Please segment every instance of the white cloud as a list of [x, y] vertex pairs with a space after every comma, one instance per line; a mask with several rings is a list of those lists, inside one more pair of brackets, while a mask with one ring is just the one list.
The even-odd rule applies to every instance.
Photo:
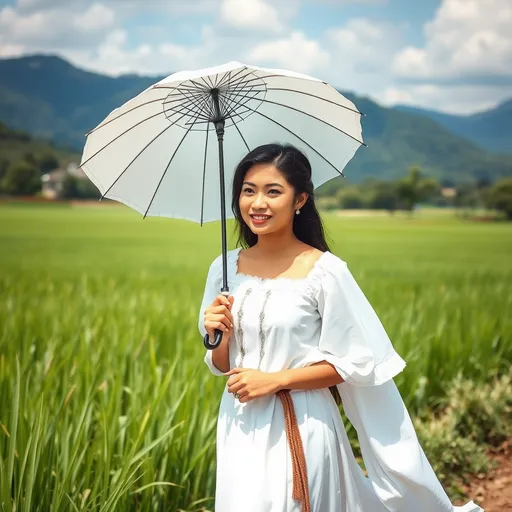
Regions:
[[144, 75], [167, 74], [182, 68], [194, 59], [195, 49], [183, 46], [170, 44], [153, 45], [145, 43], [130, 48], [128, 34], [124, 29], [117, 29], [109, 34], [99, 46], [91, 51], [78, 50], [69, 52], [70, 58], [85, 68], [113, 75], [134, 72]]
[[405, 88], [399, 87], [390, 87], [385, 90], [380, 99], [383, 104], [390, 106], [400, 104], [416, 106], [456, 114], [466, 114], [490, 109], [511, 97], [510, 87], [504, 86], [476, 86], [472, 85], [444, 86], [430, 84], [416, 85]]
[[405, 38], [405, 27], [385, 22], [378, 22], [364, 18], [350, 19], [345, 25], [328, 31], [323, 42], [323, 48], [328, 49], [330, 57], [330, 65], [325, 71], [324, 78], [340, 89], [353, 91], [359, 94], [369, 94], [377, 99], [383, 89], [391, 84], [388, 66], [393, 57], [403, 45]]
[[[488, 107], [512, 95], [512, 57], [512, 36], [508, 34], [512, 21], [512, 0], [443, 0], [433, 19], [425, 25], [425, 44], [422, 48], [405, 44], [410, 26], [360, 17], [345, 20], [339, 25], [314, 34], [296, 26], [295, 18], [305, 4], [330, 12], [341, 12], [346, 4], [361, 4], [360, 13], [368, 11], [373, 3], [389, 4], [388, 0], [93, 0], [17, 0], [12, 6], [0, 7], [0, 58], [38, 52], [60, 54], [78, 66], [110, 74], [130, 72], [155, 75], [216, 65], [231, 60], [295, 70], [327, 80], [336, 87], [369, 96], [384, 104], [405, 103], [454, 112], [468, 112]], [[179, 23], [188, 27], [193, 37], [183, 44], [168, 27]], [[145, 13], [145, 20], [158, 17], [157, 25], [139, 22], [139, 13]]]
[[398, 51], [403, 44], [404, 38], [404, 27], [389, 23], [376, 21], [364, 18], [357, 18], [349, 20], [342, 28], [330, 30], [327, 35], [333, 46], [332, 52], [338, 65], [351, 68], [352, 71], [372, 73], [386, 69], [389, 65], [389, 61]]
[[278, 32], [282, 30], [283, 26], [280, 21], [277, 9], [264, 0], [243, 0], [243, 3], [239, 0], [223, 0], [220, 9], [220, 17], [221, 21], [228, 26], [241, 30], [253, 30], [274, 32]]
[[5, 50], [6, 46], [16, 45], [34, 51], [54, 50], [61, 48], [81, 46], [97, 42], [97, 36], [110, 30], [115, 25], [115, 12], [101, 3], [95, 3], [82, 10], [76, 11], [62, 8], [31, 12], [27, 13], [19, 12], [14, 8], [9, 6], [0, 9], [0, 44]]
[[88, 32], [100, 31], [104, 29], [112, 27], [115, 23], [115, 15], [113, 10], [101, 4], [96, 3], [92, 5], [85, 11], [74, 16], [72, 21], [74, 26], [82, 29]]
[[383, 5], [389, 3], [389, 0], [310, 0], [310, 3], [319, 4], [336, 5], [336, 6], [348, 4], [373, 5]]
[[71, 3], [74, 0], [18, 0], [16, 4], [16, 8], [21, 12], [25, 13], [35, 11], [45, 10], [57, 7]]
[[249, 61], [266, 65], [277, 65], [281, 67], [304, 73], [309, 73], [326, 67], [329, 62], [329, 55], [326, 51], [322, 49], [318, 41], [306, 38], [304, 34], [300, 32], [292, 32], [289, 37], [266, 42], [257, 45], [248, 53]]
[[0, 58], [7, 58], [18, 57], [24, 54], [24, 50], [23, 46], [19, 45], [4, 44], [4, 45], [0, 44]]
[[487, 76], [490, 83], [493, 81], [492, 76], [512, 76], [512, 33], [510, 29], [512, 25], [512, 2], [508, 0], [443, 0], [434, 19], [425, 26], [426, 45], [422, 48], [411, 46], [404, 48], [394, 61], [393, 70], [396, 76], [404, 78], [431, 80], [467, 79], [477, 76]]

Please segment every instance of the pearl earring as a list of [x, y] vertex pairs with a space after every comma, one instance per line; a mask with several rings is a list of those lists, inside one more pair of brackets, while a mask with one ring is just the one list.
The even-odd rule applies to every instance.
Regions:
[[300, 209], [297, 209], [295, 213], [297, 214], [295, 215], [299, 215], [300, 213]]

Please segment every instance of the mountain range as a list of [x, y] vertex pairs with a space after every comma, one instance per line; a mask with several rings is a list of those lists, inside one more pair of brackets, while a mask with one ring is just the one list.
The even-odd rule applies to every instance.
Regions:
[[511, 99], [490, 110], [469, 115], [464, 116], [448, 114], [420, 108], [401, 105], [397, 105], [395, 108], [401, 111], [421, 115], [432, 119], [440, 124], [451, 132], [466, 138], [485, 149], [495, 152], [499, 152], [512, 154], [512, 99]]
[[[354, 183], [366, 178], [393, 179], [404, 175], [408, 167], [418, 164], [427, 173], [448, 184], [474, 179], [493, 180], [501, 176], [512, 176], [512, 125], [511, 120], [512, 100], [490, 111], [472, 116], [456, 116], [403, 106], [392, 108], [383, 107], [368, 98], [341, 91], [348, 98], [367, 116], [362, 119], [364, 140], [369, 146], [360, 148], [346, 168], [347, 179]], [[27, 131], [33, 136], [49, 140], [58, 145], [81, 151], [85, 140], [85, 133], [95, 126], [112, 110], [162, 78], [157, 76], [126, 75], [113, 77], [80, 69], [59, 57], [35, 55], [18, 58], [0, 59], [0, 121], [13, 128]]]

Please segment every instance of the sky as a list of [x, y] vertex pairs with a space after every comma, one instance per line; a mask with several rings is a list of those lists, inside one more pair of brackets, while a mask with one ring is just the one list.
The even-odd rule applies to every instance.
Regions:
[[512, 0], [97, 0], [0, 0], [0, 57], [4, 58], [37, 53], [60, 55], [79, 67], [111, 75], [134, 73], [145, 75], [167, 75], [175, 71], [203, 68], [235, 60], [247, 64], [298, 71], [327, 81], [338, 89], [369, 97], [381, 105], [406, 104], [456, 114], [467, 114], [491, 108], [512, 96]]

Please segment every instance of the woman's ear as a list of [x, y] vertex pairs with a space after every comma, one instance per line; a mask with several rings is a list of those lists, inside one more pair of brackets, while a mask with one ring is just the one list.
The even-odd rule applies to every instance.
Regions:
[[295, 209], [299, 209], [302, 208], [307, 201], [309, 196], [307, 193], [301, 193], [297, 198], [295, 206]]

